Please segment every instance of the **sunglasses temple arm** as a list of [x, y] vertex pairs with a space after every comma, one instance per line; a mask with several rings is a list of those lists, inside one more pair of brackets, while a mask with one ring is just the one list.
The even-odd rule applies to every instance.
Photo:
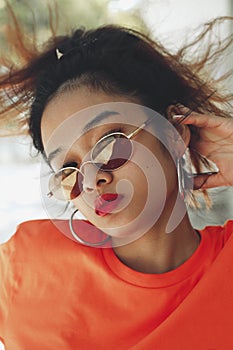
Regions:
[[150, 118], [144, 122], [134, 131], [130, 134], [129, 133], [128, 138], [131, 138], [138, 134], [140, 131], [152, 121], [153, 118], [154, 120], [154, 117], [152, 117]]
[[[173, 124], [173, 125], [177, 125], [183, 122], [193, 111], [193, 109], [188, 109], [190, 110], [186, 112], [183, 116], [183, 118], [182, 118]], [[204, 101], [201, 102], [203, 103], [207, 101], [207, 100], [215, 94], [217, 90], [215, 90], [211, 92], [212, 93], [208, 95], [204, 100]]]
[[189, 109], [189, 111], [184, 114], [182, 118], [181, 118], [177, 121], [174, 123], [172, 124], [175, 126], [182, 123], [193, 111], [193, 109]]

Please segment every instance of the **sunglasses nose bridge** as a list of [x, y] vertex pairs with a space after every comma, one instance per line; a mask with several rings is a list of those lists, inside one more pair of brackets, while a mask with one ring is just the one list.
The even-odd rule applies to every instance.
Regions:
[[83, 186], [83, 190], [87, 193], [91, 193], [95, 191], [96, 189], [104, 184], [110, 183], [112, 180], [112, 175], [110, 172], [106, 172], [102, 170], [98, 169], [98, 167], [92, 161], [88, 161], [83, 163], [80, 169], [81, 172], [83, 176], [83, 183], [82, 181]]
[[82, 162], [80, 167], [79, 170], [80, 172], [84, 177], [85, 173], [85, 168], [88, 164], [90, 167], [94, 166], [94, 163], [90, 160]]

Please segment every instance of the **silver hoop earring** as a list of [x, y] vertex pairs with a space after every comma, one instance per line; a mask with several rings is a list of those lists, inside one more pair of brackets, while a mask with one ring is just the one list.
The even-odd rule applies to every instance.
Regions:
[[73, 221], [75, 214], [80, 210], [76, 209], [72, 214], [69, 220], [69, 226], [71, 233], [75, 240], [84, 245], [92, 247], [99, 247], [103, 246], [111, 240], [111, 237], [109, 236], [102, 241], [94, 243], [85, 241], [85, 240], [78, 235], [77, 232], [75, 232], [73, 225]]
[[182, 165], [182, 160], [181, 158], [177, 158], [176, 161], [177, 172], [178, 182], [178, 188], [180, 195], [183, 200], [186, 198], [186, 191], [185, 186], [184, 171]]
[[180, 195], [183, 200], [187, 199], [188, 195], [193, 188], [193, 174], [192, 165], [189, 148], [187, 148], [185, 152], [181, 157], [177, 157], [176, 162], [177, 171], [178, 183], [178, 187]]

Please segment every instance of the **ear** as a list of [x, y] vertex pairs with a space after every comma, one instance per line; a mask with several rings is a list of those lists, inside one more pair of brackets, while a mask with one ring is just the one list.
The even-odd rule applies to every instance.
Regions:
[[[176, 157], [181, 157], [189, 146], [191, 138], [191, 134], [190, 129], [188, 125], [181, 124], [177, 119], [173, 119], [173, 116], [177, 115], [181, 115], [182, 111], [180, 109], [177, 105], [169, 105], [166, 111], [168, 121], [173, 125], [174, 129], [172, 127], [171, 130], [174, 130], [173, 139], [172, 145], [170, 149], [171, 149]], [[170, 140], [171, 142], [171, 138], [170, 136]], [[174, 131], [176, 130], [177, 132]], [[169, 139], [168, 142], [169, 144]]]
[[168, 138], [167, 139], [169, 147], [172, 151], [176, 157], [181, 157], [189, 146], [191, 138], [191, 133], [189, 128], [187, 125], [177, 124], [177, 121], [171, 120], [169, 120], [175, 129], [172, 128], [169, 132]]
[[185, 145], [187, 147], [189, 146], [191, 138], [191, 134], [190, 129], [188, 125], [178, 124], [178, 126], [174, 126], [179, 133], [181, 137], [182, 138]]

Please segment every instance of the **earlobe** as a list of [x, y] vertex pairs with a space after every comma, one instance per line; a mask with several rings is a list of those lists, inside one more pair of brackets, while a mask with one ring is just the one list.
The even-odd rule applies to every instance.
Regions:
[[185, 152], [189, 146], [190, 141], [191, 137], [191, 133], [189, 127], [186, 125], [178, 125], [178, 128], [176, 128], [179, 133], [181, 137], [177, 140], [176, 147], [176, 153], [178, 157], [182, 157]]
[[186, 147], [188, 147], [190, 142], [191, 136], [190, 128], [186, 125], [181, 124], [177, 127], [179, 127], [178, 133], [179, 131], [180, 134]]
[[175, 123], [174, 121], [170, 121], [172, 124], [174, 128], [173, 130], [169, 130], [169, 134], [167, 138], [169, 149], [173, 152], [176, 157], [180, 157], [184, 154], [186, 150], [189, 145], [191, 137], [191, 133], [189, 128], [187, 125], [183, 125], [179, 124], [174, 125]]

